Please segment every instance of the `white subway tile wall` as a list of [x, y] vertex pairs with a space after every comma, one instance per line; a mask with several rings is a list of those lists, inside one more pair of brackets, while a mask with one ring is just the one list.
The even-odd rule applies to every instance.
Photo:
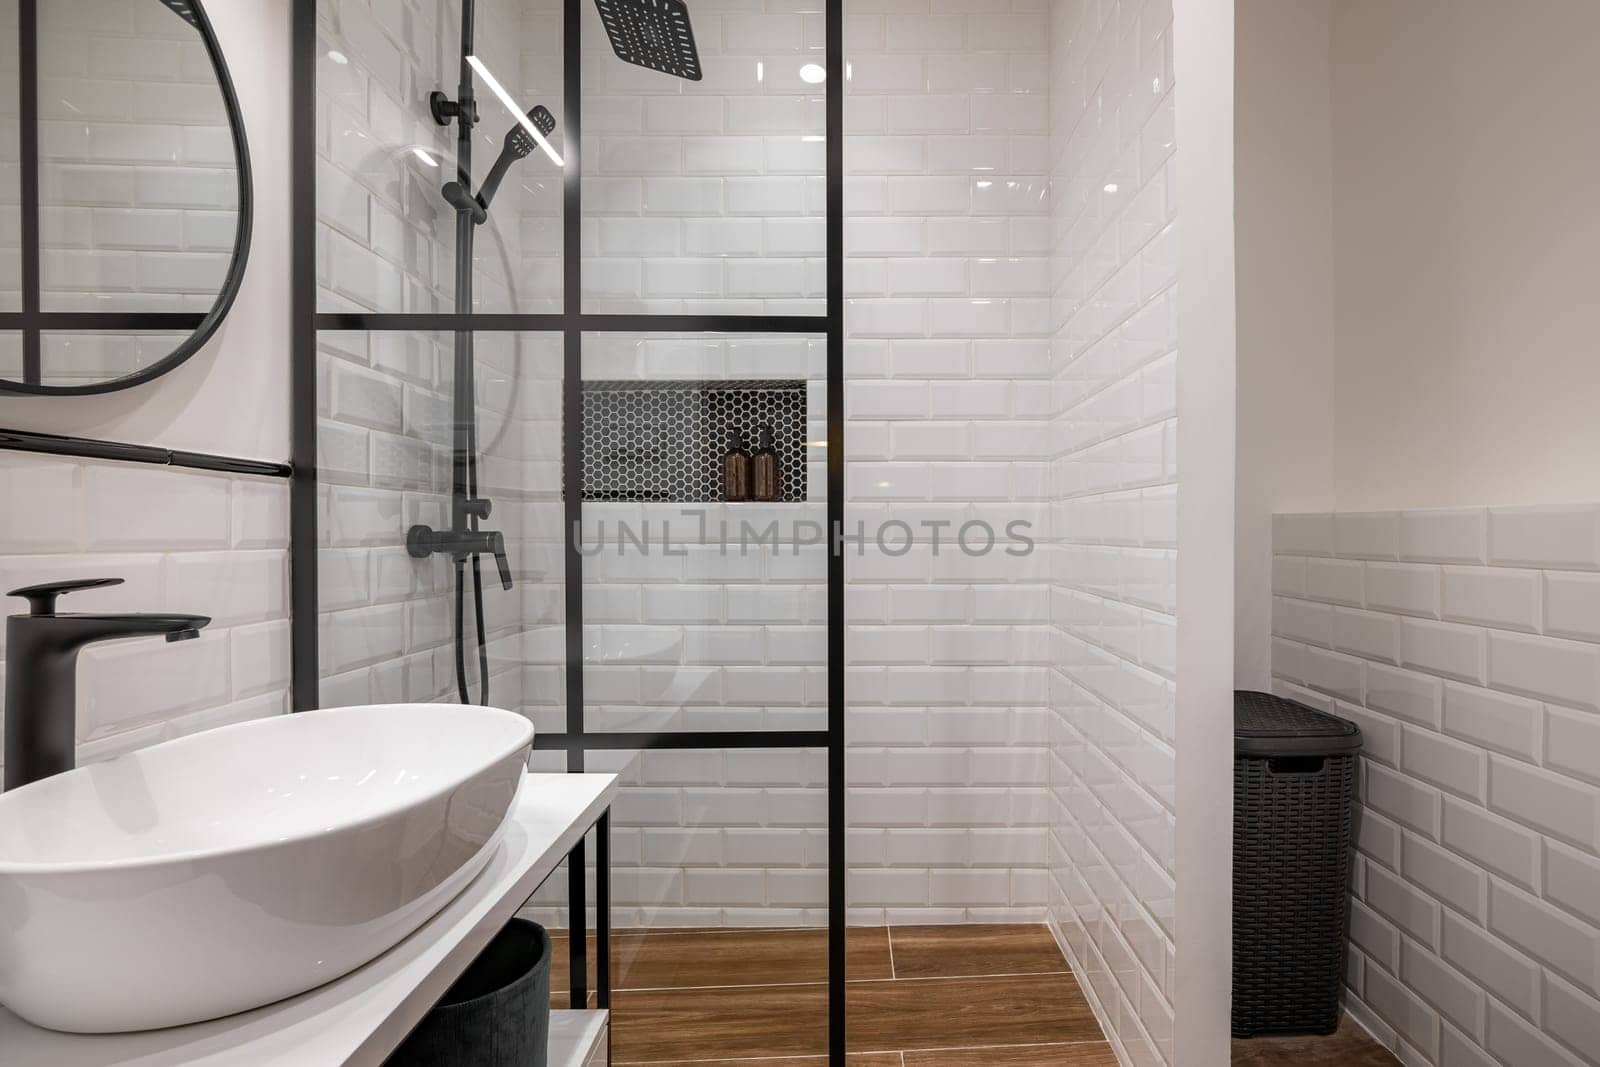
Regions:
[[78, 331], [44, 333], [41, 338], [41, 380], [43, 384], [67, 386], [81, 385], [130, 374], [150, 366], [169, 356], [190, 336], [190, 332], [101, 332]]
[[[319, 308], [324, 311], [431, 312], [455, 310], [456, 219], [439, 190], [456, 176], [456, 127], [438, 127], [428, 109], [429, 92], [441, 90], [454, 100], [461, 74], [459, 0], [321, 0], [318, 7], [318, 250]], [[494, 202], [487, 223], [476, 229], [473, 309], [482, 312], [547, 312], [561, 309], [560, 240], [561, 174], [542, 153], [537, 152], [514, 167]], [[539, 103], [561, 116], [560, 9], [556, 0], [482, 0], [478, 3], [475, 52], [525, 109]], [[475, 188], [487, 175], [516, 119], [480, 81], [478, 87], [479, 123], [473, 141]], [[550, 141], [560, 150], [565, 135], [559, 124]]]
[[[623, 785], [613, 809], [612, 852], [613, 920], [619, 927], [824, 926], [827, 918], [827, 774], [825, 750], [590, 751], [586, 769], [620, 774]], [[566, 926], [567, 879], [559, 872], [540, 889], [522, 914], [541, 922]], [[562, 770], [562, 756], [543, 752], [535, 758], [540, 769]], [[594, 903], [593, 849], [589, 850], [588, 902]], [[624, 958], [613, 980], [625, 985], [629, 962]], [[852, 885], [853, 896], [871, 889]]]
[[[39, 9], [41, 306], [47, 311], [208, 311], [215, 304], [231, 262], [237, 235], [238, 192], [233, 139], [222, 94], [203, 41], [195, 29], [164, 6], [127, 0], [107, 0], [94, 4], [49, 4]], [[76, 385], [135, 372], [169, 355], [188, 334], [76, 334], [46, 335], [41, 353], [44, 384]], [[18, 231], [6, 226], [0, 252], [0, 306], [19, 307]], [[0, 170], [0, 202], [18, 204], [17, 168]], [[18, 141], [13, 134], [4, 150], [15, 161]], [[6, 62], [15, 73], [15, 34]], [[19, 209], [7, 206], [14, 225]]]
[[[821, 450], [814, 450], [806, 503], [687, 504], [674, 502], [584, 503], [584, 729], [594, 733], [822, 729], [826, 727], [826, 478]], [[589, 752], [588, 768], [617, 770], [625, 784], [614, 822], [614, 895], [620, 922], [641, 925], [818, 925], [825, 922], [825, 762], [820, 754], [730, 750], [725, 752]], [[807, 441], [826, 438], [826, 347], [820, 338], [778, 336], [586, 334], [582, 366], [587, 380], [807, 379]], [[563, 732], [566, 724], [564, 631], [557, 625], [526, 645], [525, 711], [544, 732]], [[554, 496], [530, 505], [529, 530], [556, 569], [562, 566], [562, 502]], [[533, 916], [563, 925], [566, 887], [558, 878], [534, 902]], [[558, 768], [561, 758], [541, 754], [539, 767]], [[545, 591], [559, 597], [559, 580]], [[545, 482], [559, 484], [558, 469]]]
[[[1274, 686], [1279, 693], [1356, 721], [1365, 739], [1347, 1000], [1354, 1011], [1410, 1064], [1498, 1063], [1527, 1067], [1600, 1063], [1600, 626], [1600, 506], [1412, 511], [1371, 515], [1277, 516], [1275, 522]], [[1298, 580], [1330, 565], [1347, 568], [1352, 577], [1337, 588]], [[1320, 613], [1332, 615], [1332, 628], [1312, 624]], [[1358, 629], [1341, 629], [1343, 619], [1360, 620]]]
[[[93, 645], [80, 654], [77, 733], [79, 762], [92, 762], [203, 729], [287, 712], [290, 675], [288, 605], [288, 485], [283, 481], [0, 452], [0, 498], [8, 503], [0, 517], [0, 592], [43, 582], [108, 577], [125, 579], [120, 587], [67, 594], [61, 610], [89, 612], [179, 612], [213, 617], [198, 639], [169, 645], [155, 637]], [[11, 601], [5, 614], [26, 612], [22, 601]], [[0, 633], [0, 677], [8, 669]]]
[[[1129, 1064], [1173, 1063], [1174, 937], [1176, 518], [1176, 202], [1171, 0], [1109, 2], [1055, 0], [1050, 24], [1050, 376], [1048, 439], [1052, 533], [1049, 558], [1050, 917], [1108, 1035]], [[1332, 571], [1317, 576], [1336, 598], [1348, 596], [1348, 576]], [[1323, 633], [1328, 620], [1309, 618], [1300, 622]], [[1303, 570], [1281, 580], [1308, 581]]]
[[822, 12], [813, 0], [702, 0], [691, 5], [692, 25], [705, 76], [692, 83], [621, 62], [614, 55], [594, 4], [583, 4], [584, 221], [583, 226], [583, 291], [585, 311], [628, 313], [822, 314], [825, 310], [825, 113]]
[[[445, 555], [417, 561], [406, 552], [406, 533], [413, 524], [449, 529], [453, 430], [453, 335], [333, 332], [321, 334], [319, 400], [321, 701], [324, 706], [457, 699], [457, 604], [453, 564]], [[544, 677], [528, 678], [527, 665], [541, 663], [538, 648], [560, 649], [562, 579], [558, 516], [553, 529], [539, 507], [559, 497], [560, 336], [501, 334], [474, 335], [478, 388], [479, 495], [493, 500], [494, 510], [482, 527], [504, 533], [516, 589], [502, 590], [492, 558], [482, 561], [491, 704], [517, 710], [525, 703], [524, 682], [536, 682], [542, 700], [560, 699]], [[465, 606], [467, 676], [474, 701], [481, 697], [470, 566]]]
[[41, 6], [39, 27], [42, 285], [44, 310], [208, 311], [215, 300], [234, 248], [238, 200], [233, 140], [219, 84], [200, 33], [166, 6], [127, 0], [102, 0], [93, 4], [52, 4]]
[[[445, 557], [416, 561], [405, 550], [405, 534], [413, 523], [448, 528], [454, 430], [454, 339], [448, 335], [351, 332], [321, 336], [319, 454], [322, 482], [321, 609], [323, 705], [457, 699], [457, 607], [453, 567]], [[454, 176], [456, 127], [439, 128], [428, 110], [428, 94], [438, 88], [455, 98], [460, 74], [460, 4], [455, 0], [325, 0], [319, 5], [318, 100], [319, 302], [322, 310], [455, 311], [455, 217], [439, 189]], [[542, 649], [560, 649], [563, 612], [559, 516], [552, 527], [540, 505], [560, 498], [560, 336], [480, 333], [474, 336], [479, 493], [496, 506], [483, 528], [504, 532], [517, 588], [503, 591], [491, 560], [483, 560], [490, 703], [521, 711], [527, 684], [538, 707], [562, 698], [560, 675], [551, 678]], [[559, 310], [560, 173], [537, 151], [511, 171], [476, 237], [473, 310], [484, 312]], [[555, 0], [484, 0], [477, 4], [475, 53], [526, 108], [539, 102], [561, 115], [560, 14]], [[480, 79], [473, 170], [481, 184], [516, 120]], [[473, 699], [481, 693], [469, 567], [464, 662]]]
[[[1037, 0], [956, 3], [915, 1], [847, 4], [844, 30], [846, 59], [847, 526], [863, 525], [867, 544], [846, 556], [850, 918], [852, 923], [1041, 920], [1047, 901], [1050, 590], [1045, 553], [1009, 555], [1008, 522], [1042, 545], [1049, 536], [1048, 466], [1051, 455], [1048, 4]], [[986, 536], [973, 522], [988, 523], [999, 543], [985, 555]]]

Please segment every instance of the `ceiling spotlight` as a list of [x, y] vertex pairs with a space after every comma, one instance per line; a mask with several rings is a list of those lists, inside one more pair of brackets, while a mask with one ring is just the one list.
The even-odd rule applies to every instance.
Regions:
[[802, 66], [799, 71], [800, 79], [809, 84], [821, 84], [826, 80], [827, 74], [825, 68], [817, 64], [809, 63]]

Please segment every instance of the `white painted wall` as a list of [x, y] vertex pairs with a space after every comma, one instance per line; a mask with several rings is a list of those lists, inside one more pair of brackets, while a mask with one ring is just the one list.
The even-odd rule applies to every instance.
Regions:
[[1239, 0], [1237, 12], [1235, 163], [1238, 309], [1237, 588], [1235, 679], [1241, 687], [1262, 688], [1269, 678], [1271, 515], [1332, 506], [1334, 437], [1333, 196], [1330, 56], [1331, 0]]
[[1594, 357], [1590, 280], [1600, 271], [1600, 211], [1589, 194], [1600, 159], [1600, 137], [1585, 105], [1600, 35], [1600, 7], [1566, 0], [1533, 0], [1510, 9], [1494, 0], [1420, 0], [1403, 4], [1360, 0], [1336, 4], [1332, 32], [1335, 294], [1337, 377], [1335, 493], [1339, 509], [1585, 501], [1600, 498], [1600, 470], [1590, 460], [1600, 446], [1592, 399], [1600, 393], [1600, 361]]
[[1600, 215], [1582, 194], [1600, 156], [1580, 103], [1600, 9], [1552, 0], [1521, 6], [1514, 17], [1492, 0], [1408, 3], [1251, 0], [1242, 4], [1238, 31], [1240, 296], [1241, 680], [1261, 678], [1263, 522], [1272, 511], [1583, 501], [1600, 497], [1600, 475], [1587, 459], [1600, 441], [1587, 399], [1600, 387], [1600, 362], [1590, 358], [1585, 279], [1595, 274]]
[[1177, 877], [1173, 1047], [1181, 1067], [1223, 1063], [1229, 1056], [1231, 997], [1232, 864], [1227, 831], [1232, 822], [1234, 550], [1236, 515], [1236, 308], [1234, 196], [1234, 7], [1231, 0], [1175, 0], [1173, 40], [1178, 84], [1177, 135], [1182, 146], [1177, 193], [1180, 236], [1178, 325], [1180, 348], [1178, 390], [1179, 440], [1177, 677], [1176, 726]]

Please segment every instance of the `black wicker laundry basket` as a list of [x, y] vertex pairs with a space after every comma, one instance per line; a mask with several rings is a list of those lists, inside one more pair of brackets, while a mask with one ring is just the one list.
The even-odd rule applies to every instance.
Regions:
[[1294, 702], [1260, 692], [1235, 693], [1233, 956], [1232, 1031], [1237, 1038], [1270, 1033], [1332, 1033], [1337, 1027], [1349, 915], [1348, 890], [1353, 852], [1353, 795], [1361, 734], [1354, 724]]

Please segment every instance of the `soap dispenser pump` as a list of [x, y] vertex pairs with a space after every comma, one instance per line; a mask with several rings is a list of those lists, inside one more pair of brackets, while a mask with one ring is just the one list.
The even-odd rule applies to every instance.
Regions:
[[755, 500], [767, 502], [779, 500], [781, 490], [778, 457], [774, 447], [774, 431], [770, 425], [762, 424], [759, 429], [759, 447], [752, 457], [751, 467], [752, 495]]
[[746, 440], [739, 429], [735, 428], [730, 431], [730, 445], [727, 451], [723, 454], [721, 464], [724, 500], [730, 502], [748, 501], [751, 496], [751, 479], [752, 457], [746, 446]]

